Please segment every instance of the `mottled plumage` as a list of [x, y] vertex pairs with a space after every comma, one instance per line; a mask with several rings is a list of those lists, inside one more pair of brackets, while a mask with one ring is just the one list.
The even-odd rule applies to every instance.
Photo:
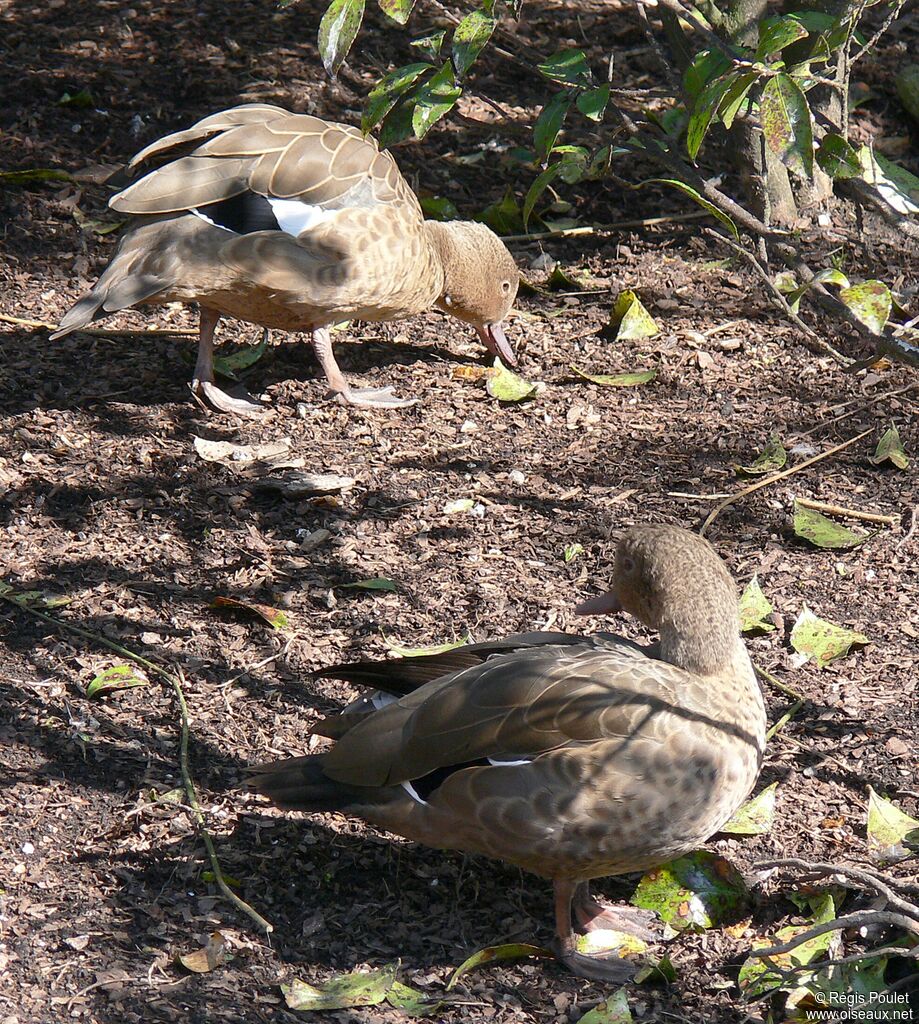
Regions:
[[338, 738], [330, 751], [258, 768], [251, 785], [284, 808], [342, 810], [426, 845], [488, 854], [553, 880], [563, 897], [558, 924], [566, 958], [576, 971], [596, 971], [574, 952], [567, 907], [579, 884], [599, 876], [649, 868], [695, 848], [723, 825], [752, 789], [764, 747], [765, 714], [760, 691], [739, 633], [736, 589], [724, 565], [705, 540], [674, 527], [639, 527], [628, 532], [618, 547], [612, 592], [583, 610], [623, 607], [661, 633], [659, 649], [645, 649], [614, 635], [529, 634], [431, 657], [330, 669], [322, 674], [369, 683], [400, 697], [386, 704], [378, 697], [360, 701], [315, 730]]
[[390, 156], [357, 129], [260, 103], [220, 112], [148, 146], [134, 157], [129, 167], [190, 150], [144, 176], [109, 200], [113, 210], [135, 217], [98, 282], [64, 317], [56, 337], [132, 305], [195, 302], [201, 305], [201, 338], [193, 388], [222, 408], [242, 413], [257, 411], [256, 403], [223, 402], [213, 383], [212, 335], [221, 314], [273, 328], [308, 332], [331, 387], [349, 402], [392, 407], [408, 404], [385, 390], [362, 393], [349, 387], [333, 358], [328, 328], [347, 319], [391, 320], [438, 307], [474, 325], [488, 348], [507, 362], [515, 361], [500, 324], [514, 301], [519, 280], [514, 262], [503, 243], [483, 224], [425, 222], [419, 203]]

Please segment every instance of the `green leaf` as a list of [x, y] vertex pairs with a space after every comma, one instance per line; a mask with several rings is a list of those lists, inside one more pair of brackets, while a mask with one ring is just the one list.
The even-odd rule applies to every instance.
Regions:
[[737, 80], [738, 72], [732, 71], [708, 83], [694, 102], [687, 129], [686, 145], [689, 156], [695, 160], [707, 132], [728, 90]]
[[420, 1017], [434, 1015], [444, 1006], [443, 1001], [397, 981], [395, 981], [386, 996], [386, 1002], [411, 1017]]
[[875, 464], [880, 464], [889, 460], [893, 465], [902, 470], [906, 469], [909, 463], [909, 459], [906, 454], [896, 426], [892, 424], [879, 440], [874, 455], [870, 457], [870, 461]]
[[778, 74], [767, 81], [760, 99], [760, 117], [767, 144], [771, 149], [793, 173], [810, 180], [813, 174], [814, 152], [811, 114], [804, 94], [794, 80], [786, 74]]
[[340, 585], [341, 589], [360, 589], [376, 591], [398, 591], [398, 584], [393, 579], [382, 577], [375, 577], [362, 579], [351, 583]]
[[452, 974], [446, 986], [446, 991], [452, 989], [460, 978], [469, 971], [484, 964], [500, 961], [509, 961], [522, 959], [530, 957], [554, 958], [554, 954], [546, 948], [529, 944], [517, 943], [511, 943], [482, 949], [468, 957]]
[[660, 333], [658, 326], [651, 315], [643, 305], [635, 292], [627, 290], [620, 293], [612, 309], [610, 319], [610, 326], [615, 329], [615, 336], [617, 340], [633, 340], [653, 337]]
[[847, 306], [860, 322], [875, 334], [882, 334], [890, 315], [892, 300], [891, 292], [883, 282], [874, 279], [840, 290], [839, 299]]
[[763, 450], [751, 464], [746, 465], [734, 464], [734, 468], [740, 473], [751, 476], [768, 474], [780, 470], [787, 462], [787, 453], [778, 435], [772, 434], [768, 440]]
[[816, 510], [806, 507], [795, 501], [793, 512], [793, 528], [796, 535], [823, 549], [847, 550], [859, 546], [876, 534], [879, 530], [869, 534], [857, 533], [829, 518]]
[[732, 63], [719, 51], [706, 51], [698, 53], [683, 75], [684, 91], [690, 104], [694, 104], [697, 98], [702, 92], [708, 83], [721, 76], [732, 67]]
[[851, 144], [838, 134], [828, 133], [822, 139], [816, 154], [817, 163], [825, 173], [835, 180], [841, 180], [861, 176], [862, 168], [858, 153]]
[[414, 99], [410, 94], [399, 100], [396, 105], [385, 118], [380, 128], [379, 137], [379, 145], [384, 149], [412, 136], [414, 131], [412, 121], [414, 109]]
[[385, 75], [374, 87], [369, 94], [361, 119], [362, 133], [367, 134], [388, 115], [399, 99], [425, 71], [433, 66], [427, 63], [416, 63], [401, 67]]
[[584, 51], [577, 49], [559, 51], [537, 66], [540, 73], [550, 80], [562, 84], [577, 86], [589, 86], [591, 82], [591, 74]]
[[646, 874], [639, 883], [631, 899], [632, 904], [641, 908], [655, 911], [675, 930], [710, 928], [738, 918], [749, 902], [749, 893], [740, 873], [725, 860], [707, 851], [701, 850], [666, 864]]
[[602, 121], [609, 101], [610, 91], [610, 84], [604, 84], [598, 87], [580, 92], [576, 99], [576, 106], [583, 115], [592, 120], [598, 122]]
[[410, 41], [409, 45], [417, 50], [423, 55], [431, 60], [435, 60], [439, 55], [446, 37], [446, 29], [440, 29], [418, 37]]
[[80, 109], [86, 109], [94, 107], [95, 103], [94, 99], [90, 91], [85, 87], [72, 94], [66, 90], [58, 100], [58, 105]]
[[491, 36], [497, 23], [494, 17], [477, 9], [465, 16], [454, 31], [452, 43], [452, 57], [457, 76], [462, 80]]
[[489, 373], [486, 382], [486, 391], [492, 397], [504, 402], [519, 402], [532, 396], [536, 389], [536, 385], [515, 374], [504, 366], [500, 359], [496, 357], [493, 368]]
[[224, 356], [218, 356], [214, 358], [214, 368], [220, 375], [236, 380], [236, 374], [250, 367], [260, 359], [266, 350], [268, 339], [268, 331], [266, 330], [261, 341], [257, 345], [244, 346]]
[[719, 831], [739, 835], [758, 835], [768, 833], [774, 822], [777, 783], [772, 783], [761, 792], [741, 806], [724, 826]]
[[814, 275], [813, 283], [831, 284], [843, 288], [849, 287], [850, 282], [846, 276], [840, 271], [834, 268], [827, 268]]
[[805, 605], [794, 625], [790, 637], [790, 642], [795, 651], [815, 660], [817, 668], [823, 668], [832, 662], [846, 655], [854, 645], [863, 646], [871, 642], [868, 637], [856, 631], [841, 627], [819, 618]]
[[423, 212], [427, 218], [442, 221], [454, 220], [459, 216], [459, 212], [455, 204], [448, 198], [437, 196], [420, 196], [419, 199]]
[[534, 143], [538, 162], [544, 162], [553, 148], [572, 102], [572, 95], [567, 92], [559, 92], [552, 97], [542, 109], [534, 125]]
[[[751, 955], [743, 964], [738, 975], [738, 984], [745, 998], [750, 999], [788, 983], [764, 960]], [[754, 949], [785, 943], [817, 924], [826, 923], [834, 919], [835, 913], [834, 902], [831, 893], [822, 893], [810, 900], [814, 913], [813, 920], [802, 926], [789, 926], [778, 930], [773, 937], [756, 943]], [[771, 958], [781, 970], [808, 965], [828, 950], [833, 940], [834, 932], [827, 932], [802, 943], [788, 953], [778, 954]], [[801, 983], [801, 975], [796, 975], [796, 985]]]
[[379, 8], [391, 19], [401, 25], [404, 25], [408, 20], [415, 2], [415, 0], [377, 0]]
[[488, 206], [477, 219], [481, 220], [494, 230], [497, 234], [502, 235], [521, 233], [525, 231], [521, 208], [512, 190], [509, 185], [502, 199]]
[[919, 821], [903, 812], [891, 802], [878, 794], [869, 786], [869, 800], [867, 822], [867, 835], [869, 854], [876, 863], [891, 863], [910, 857], [919, 847]]
[[564, 562], [567, 564], [571, 562], [585, 551], [582, 544], [575, 542], [565, 546], [563, 554]]
[[725, 226], [734, 238], [739, 240], [738, 230], [732, 219], [706, 199], [693, 187], [677, 179], [666, 179], [654, 178], [643, 181], [634, 186], [636, 189], [651, 184], [665, 184], [678, 190], [689, 197]]
[[64, 171], [56, 169], [37, 168], [20, 170], [0, 172], [0, 185], [22, 185], [36, 182], [40, 183], [49, 182], [70, 182], [74, 181], [71, 175]]
[[523, 224], [526, 231], [531, 216], [536, 203], [549, 184], [559, 173], [563, 164], [559, 162], [551, 165], [541, 172], [533, 182], [528, 191], [523, 204]]
[[402, 646], [384, 635], [383, 639], [389, 649], [401, 657], [426, 657], [445, 653], [461, 647], [469, 643], [471, 639], [470, 634], [466, 633], [460, 640], [446, 642], [441, 644], [411, 648]]
[[862, 179], [874, 186], [881, 198], [897, 212], [905, 216], [919, 213], [919, 179], [908, 171], [879, 154], [871, 151], [866, 145], [859, 150], [859, 159], [862, 169]]
[[639, 371], [616, 374], [592, 374], [582, 370], [571, 363], [570, 368], [579, 376], [601, 386], [620, 387], [627, 387], [641, 385], [649, 382], [656, 377], [656, 371], [652, 370]]
[[795, 15], [765, 17], [758, 23], [758, 42], [755, 59], [760, 62], [764, 61], [771, 55], [779, 52], [794, 42], [808, 35], [808, 30]]
[[255, 614], [275, 630], [282, 630], [288, 627], [288, 618], [284, 612], [266, 604], [249, 601], [245, 601], [235, 598], [223, 596], [218, 596], [213, 599], [210, 606], [216, 609], [228, 609]]
[[395, 981], [397, 964], [391, 964], [379, 970], [363, 973], [359, 972], [338, 976], [319, 986], [315, 986], [298, 979], [280, 986], [288, 1008], [297, 1011], [311, 1011], [341, 1009], [377, 1005], [386, 999]]
[[451, 110], [462, 93], [461, 87], [456, 86], [452, 66], [446, 62], [434, 75], [423, 84], [416, 94], [414, 109], [412, 115], [412, 124], [415, 134], [419, 139], [423, 138], [435, 123]]
[[361, 25], [365, 7], [365, 0], [332, 0], [321, 20], [318, 37], [318, 48], [327, 73], [334, 78], [348, 54]]
[[120, 690], [148, 685], [149, 681], [143, 673], [135, 666], [128, 664], [119, 664], [108, 668], [96, 675], [86, 688], [86, 698], [93, 699]]
[[743, 592], [740, 599], [740, 610], [741, 632], [769, 632], [776, 628], [769, 618], [774, 609], [763, 592], [755, 575]]
[[636, 973], [633, 980], [635, 984], [642, 984], [646, 982], [653, 984], [663, 984], [668, 985], [676, 982], [677, 978], [676, 970], [669, 956], [665, 956], [659, 959], [650, 957], [646, 965]]
[[725, 92], [718, 106], [717, 114], [726, 129], [730, 129], [741, 107], [747, 100], [750, 91], [759, 78], [759, 73], [754, 71], [739, 74]]
[[633, 1020], [629, 1007], [625, 987], [617, 990], [613, 995], [608, 997], [580, 1018], [579, 1024], [632, 1024]]

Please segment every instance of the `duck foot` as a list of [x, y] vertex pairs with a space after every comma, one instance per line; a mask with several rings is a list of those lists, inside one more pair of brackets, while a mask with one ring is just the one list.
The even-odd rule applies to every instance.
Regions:
[[558, 957], [574, 975], [597, 981], [618, 984], [627, 983], [635, 974], [641, 965], [631, 963], [619, 957], [613, 956], [606, 958], [599, 955], [588, 956], [572, 950], [566, 950], [564, 941], [559, 946]]
[[212, 381], [196, 379], [191, 382], [190, 387], [193, 396], [200, 406], [205, 409], [211, 409], [248, 418], [259, 418], [269, 411], [267, 406], [253, 398], [244, 389], [240, 389], [241, 394], [236, 396], [222, 390]]
[[590, 895], [586, 883], [578, 887], [572, 900], [572, 911], [579, 930], [583, 932], [599, 930], [611, 930], [632, 935], [646, 942], [654, 941], [659, 935], [652, 927], [660, 921], [652, 911], [626, 906], [606, 906]]
[[404, 399], [398, 398], [390, 387], [378, 388], [355, 389], [350, 387], [337, 392], [337, 398], [340, 403], [361, 407], [393, 409], [410, 407], [419, 403], [420, 399]]

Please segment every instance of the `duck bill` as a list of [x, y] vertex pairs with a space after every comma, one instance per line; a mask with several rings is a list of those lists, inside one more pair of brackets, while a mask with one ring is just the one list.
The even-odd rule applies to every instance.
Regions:
[[624, 609], [616, 591], [611, 591], [587, 600], [577, 605], [574, 609], [574, 613], [580, 615], [608, 615], [618, 613]]
[[475, 328], [483, 344], [494, 355], [500, 357], [504, 365], [513, 367], [517, 366], [517, 359], [513, 349], [507, 340], [503, 328], [503, 324], [499, 322]]

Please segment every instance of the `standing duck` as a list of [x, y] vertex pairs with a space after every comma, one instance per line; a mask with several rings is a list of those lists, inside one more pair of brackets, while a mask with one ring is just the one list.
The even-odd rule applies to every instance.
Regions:
[[271, 328], [307, 332], [329, 384], [342, 400], [355, 405], [397, 408], [416, 401], [396, 398], [390, 389], [354, 389], [345, 380], [332, 353], [330, 327], [351, 319], [382, 321], [402, 318], [436, 307], [474, 326], [488, 350], [513, 366], [516, 360], [501, 325], [517, 294], [518, 272], [509, 251], [492, 231], [478, 222], [425, 222], [419, 203], [391, 156], [357, 129], [265, 104], [247, 104], [214, 114], [141, 150], [130, 162], [129, 169], [166, 154], [173, 158], [111, 198], [110, 207], [135, 217], [98, 282], [64, 316], [54, 339], [121, 309], [144, 304], [198, 302], [200, 310], [199, 348], [192, 386], [193, 395], [224, 411], [255, 415], [262, 407], [250, 398], [236, 399], [216, 388], [212, 350], [215, 329], [222, 314]]
[[583, 637], [557, 633], [527, 634], [426, 657], [332, 667], [318, 674], [376, 686], [385, 693], [359, 700], [313, 730], [337, 740], [330, 751], [257, 767], [249, 785], [282, 808], [306, 811], [340, 811], [429, 846], [478, 853], [505, 860], [553, 881], [560, 958], [579, 976], [620, 981], [632, 971], [624, 961], [587, 956], [576, 951], [575, 929], [608, 928], [648, 935], [639, 911], [605, 909], [589, 896], [589, 879], [647, 869], [692, 851], [719, 829], [747, 797], [757, 777], [765, 741], [765, 711], [759, 686], [740, 635], [737, 591], [725, 566], [707, 540], [672, 526], [641, 526], [627, 530], [618, 545], [611, 591], [576, 608], [583, 615], [627, 611], [660, 634], [659, 644], [647, 649], [612, 634]]

